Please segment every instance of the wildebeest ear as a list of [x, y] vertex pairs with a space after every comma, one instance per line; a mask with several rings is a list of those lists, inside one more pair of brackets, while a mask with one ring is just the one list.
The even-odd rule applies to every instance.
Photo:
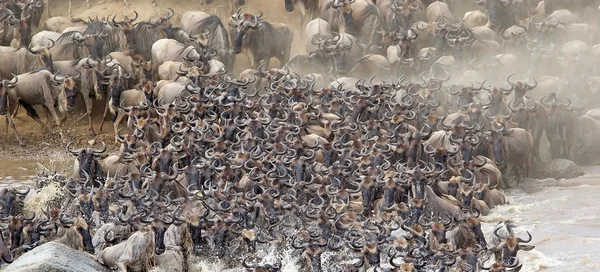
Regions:
[[525, 251], [530, 251], [534, 249], [535, 247], [536, 246], [528, 245], [519, 245], [519, 249]]

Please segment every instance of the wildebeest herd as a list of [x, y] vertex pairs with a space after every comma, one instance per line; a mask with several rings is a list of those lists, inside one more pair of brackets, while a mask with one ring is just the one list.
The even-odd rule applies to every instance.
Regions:
[[[76, 105], [76, 96], [83, 95], [91, 135], [96, 133], [92, 123], [92, 101], [98, 97], [105, 101], [104, 119], [110, 112], [120, 149], [115, 155], [106, 154], [106, 144], [101, 148], [65, 146], [76, 159], [73, 176], [43, 172], [37, 180], [39, 189], [55, 182], [64, 193], [38, 211], [24, 210], [24, 199], [30, 189], [1, 189], [0, 194], [0, 258], [7, 263], [46, 241], [57, 241], [87, 253], [106, 267], [123, 271], [147, 271], [156, 266], [173, 271], [195, 271], [197, 259], [219, 259], [233, 267], [243, 265], [247, 271], [280, 271], [283, 263], [262, 261], [266, 248], [290, 249], [302, 254], [301, 271], [520, 271], [519, 250], [533, 250], [531, 233], [520, 239], [511, 221], [499, 223], [489, 238], [481, 230], [482, 217], [507, 200], [501, 189], [525, 180], [532, 162], [561, 157], [583, 162], [598, 149], [596, 132], [600, 132], [600, 108], [596, 109], [600, 85], [598, 24], [583, 21], [588, 12], [600, 18], [597, 1], [476, 0], [482, 9], [467, 12], [461, 20], [455, 13], [457, 1], [385, 0], [285, 0], [283, 14], [300, 8], [302, 35], [295, 37], [291, 26], [265, 20], [262, 10], [251, 14], [252, 0], [237, 8], [224, 23], [219, 17], [195, 10], [182, 13], [180, 27], [174, 26], [172, 8], [153, 20], [140, 21], [138, 13], [93, 19], [54, 17], [39, 25], [43, 1], [3, 1], [0, 31], [0, 109], [19, 144], [24, 145], [13, 120], [20, 107], [46, 130], [52, 130], [40, 118], [34, 106], [40, 105], [54, 118], [62, 137], [61, 123]], [[245, 55], [251, 67], [237, 76], [232, 74], [237, 53]], [[291, 57], [292, 41], [304, 43], [306, 53]], [[282, 68], [268, 68], [272, 57], [278, 60]]]

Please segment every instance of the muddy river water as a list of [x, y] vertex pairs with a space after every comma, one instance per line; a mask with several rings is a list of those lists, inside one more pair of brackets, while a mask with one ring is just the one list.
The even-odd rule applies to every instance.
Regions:
[[[519, 253], [521, 261], [524, 265], [522, 271], [600, 271], [600, 207], [597, 202], [600, 195], [600, 166], [584, 168], [585, 175], [576, 179], [556, 181], [551, 179], [545, 180], [530, 180], [515, 189], [508, 190], [507, 193], [510, 204], [495, 208], [491, 214], [485, 218], [484, 231], [490, 236], [495, 224], [503, 220], [514, 220], [518, 226], [517, 233], [522, 237], [526, 238], [525, 230], [529, 230], [533, 237], [531, 244], [537, 247], [532, 251]], [[71, 159], [62, 154], [56, 154], [44, 159], [10, 160], [0, 157], [0, 187], [11, 186], [16, 186], [20, 184], [33, 185], [31, 178], [41, 166], [51, 169], [55, 167], [60, 171], [71, 172]], [[280, 252], [278, 257], [282, 260], [283, 271], [297, 271], [298, 267], [296, 256]], [[216, 263], [201, 263], [202, 271], [219, 271], [220, 265]], [[274, 251], [270, 257], [276, 258]]]

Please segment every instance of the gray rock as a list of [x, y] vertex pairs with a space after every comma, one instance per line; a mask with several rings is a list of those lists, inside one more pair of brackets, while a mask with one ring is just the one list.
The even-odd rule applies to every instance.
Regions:
[[90, 257], [91, 255], [75, 250], [63, 244], [54, 242], [48, 242], [32, 250], [21, 256], [8, 266], [2, 269], [2, 271], [23, 272], [32, 272], [36, 271], [51, 272], [78, 272], [82, 271], [91, 272], [108, 272], [109, 270]]
[[558, 180], [561, 179], [570, 179], [578, 177], [583, 175], [584, 171], [577, 165], [572, 161], [564, 159], [557, 159], [546, 162], [534, 164], [530, 172], [530, 178], [542, 179], [553, 178]]

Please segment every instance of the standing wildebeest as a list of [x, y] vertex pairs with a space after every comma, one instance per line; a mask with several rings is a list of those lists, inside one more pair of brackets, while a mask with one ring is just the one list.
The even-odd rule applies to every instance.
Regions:
[[127, 49], [127, 41], [123, 29], [119, 25], [113, 24], [107, 21], [96, 20], [89, 22], [83, 34], [87, 36], [93, 36], [100, 37], [102, 41], [102, 49], [99, 53], [102, 57], [112, 52], [119, 51], [123, 51]]
[[41, 67], [47, 67], [53, 72], [53, 66], [52, 55], [49, 50], [55, 44], [51, 46], [38, 48], [37, 49], [25, 48], [16, 49], [11, 47], [0, 47], [0, 61], [3, 65], [0, 68], [0, 78], [7, 79], [12, 78], [12, 74], [22, 74], [39, 69]]
[[589, 162], [589, 160], [584, 160], [599, 150], [597, 143], [599, 138], [596, 136], [600, 135], [600, 109], [596, 108], [588, 111], [586, 114], [578, 117], [575, 123], [574, 136], [571, 145], [570, 158], [577, 162]]
[[[175, 36], [181, 36], [179, 32], [181, 32], [179, 28], [173, 28], [170, 23], [170, 20], [174, 14], [173, 10], [169, 8], [169, 12], [164, 16], [152, 21], [139, 22], [135, 24], [131, 24], [138, 18], [138, 13], [134, 11], [135, 17], [131, 19], [126, 16], [123, 21], [115, 21], [114, 17], [112, 21], [114, 25], [121, 25], [126, 36], [127, 42], [130, 50], [134, 51], [135, 54], [141, 55], [144, 59], [149, 60], [151, 59], [151, 46], [157, 41], [161, 39], [175, 39], [181, 42], [187, 42], [187, 39], [181, 39]], [[188, 33], [182, 33], [186, 36], [189, 38]]]
[[365, 0], [327, 0], [320, 3], [320, 18], [330, 23], [333, 31], [338, 32], [345, 32], [353, 35], [366, 44], [368, 49], [373, 40], [379, 17], [379, 12], [377, 6], [373, 5], [371, 1]]
[[307, 10], [309, 14], [308, 21], [312, 20], [315, 16], [315, 12], [317, 12], [319, 8], [319, 0], [284, 0], [285, 8], [287, 12], [293, 12], [294, 8], [298, 8], [300, 13], [300, 27], [302, 31], [304, 24], [304, 17]]
[[375, 2], [379, 10], [379, 19], [385, 31], [392, 32], [398, 28], [407, 29], [411, 27], [416, 21], [415, 15], [423, 9], [423, 4], [419, 1], [380, 0], [380, 1]]
[[73, 61], [60, 61], [54, 62], [54, 66], [59, 73], [72, 77], [81, 74], [80, 80], [76, 82], [75, 88], [82, 96], [86, 109], [86, 113], [77, 120], [78, 122], [85, 117], [88, 116], [89, 130], [91, 136], [95, 135], [92, 123], [92, 116], [91, 118], [93, 100], [91, 99], [96, 97], [98, 86], [95, 67], [96, 68], [100, 63], [89, 58], [83, 58]]
[[490, 27], [496, 29], [500, 30], [509, 27], [513, 25], [518, 25], [520, 20], [526, 19], [528, 16], [526, 7], [523, 0], [519, 1], [519, 0], [508, 1], [502, 0], [475, 0], [475, 4], [476, 3], [483, 6], [487, 9]]
[[221, 21], [217, 16], [198, 11], [188, 11], [183, 14], [181, 20], [181, 29], [190, 33], [208, 33], [206, 46], [217, 51], [218, 58], [230, 71], [233, 67], [235, 56], [231, 50], [229, 36], [226, 29]]
[[517, 182], [519, 182], [528, 175], [534, 141], [532, 135], [524, 129], [519, 128], [507, 129], [501, 123], [501, 128], [488, 131], [484, 141], [480, 145], [477, 151], [482, 151], [484, 156], [491, 158], [501, 170], [505, 180], [508, 180], [507, 170], [508, 166], [512, 166], [512, 170], [516, 173]]
[[[0, 108], [0, 114], [5, 113], [8, 107], [8, 97], [14, 97], [18, 100], [19, 104], [25, 108], [28, 115], [41, 125], [46, 131], [50, 131], [49, 127], [41, 121], [37, 112], [33, 106], [36, 105], [42, 105], [46, 110], [52, 114], [59, 129], [60, 136], [64, 141], [64, 135], [60, 126], [62, 121], [58, 116], [55, 110], [55, 106], [58, 105], [59, 110], [62, 114], [75, 107], [75, 93], [74, 89], [76, 80], [79, 76], [73, 78], [54, 75], [50, 72], [46, 70], [41, 70], [15, 76], [14, 88], [6, 89], [2, 94]], [[24, 142], [19, 138], [13, 121], [10, 115], [6, 115], [10, 126], [17, 137], [20, 145], [24, 147]]]
[[233, 43], [233, 52], [238, 55], [245, 47], [251, 54], [251, 66], [256, 70], [259, 66], [262, 59], [265, 63], [265, 67], [268, 67], [271, 58], [276, 57], [280, 63], [281, 68], [288, 62], [290, 56], [291, 46], [293, 38], [293, 34], [290, 28], [283, 23], [272, 24], [261, 19], [263, 14], [261, 10], [259, 16], [245, 13], [242, 15], [239, 10], [231, 18], [231, 27], [235, 28], [235, 39]]

